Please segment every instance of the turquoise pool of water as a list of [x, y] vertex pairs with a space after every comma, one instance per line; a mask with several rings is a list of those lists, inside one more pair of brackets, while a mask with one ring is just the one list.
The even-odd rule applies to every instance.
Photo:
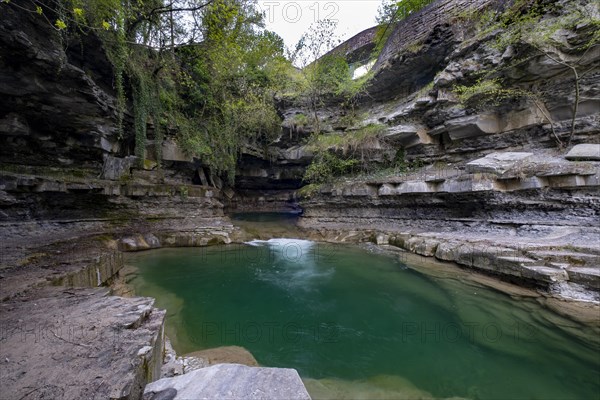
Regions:
[[133, 283], [137, 294], [156, 297], [156, 306], [168, 309], [167, 332], [179, 354], [220, 346], [237, 345], [247, 348], [262, 366], [297, 368], [314, 397], [408, 398], [531, 399], [600, 399], [600, 343], [587, 328], [544, 309], [534, 299], [513, 297], [477, 284], [449, 278], [438, 278], [417, 272], [389, 256], [358, 247], [317, 243], [292, 239], [274, 239], [241, 245], [183, 249], [167, 249], [132, 255], [129, 262], [140, 269]]

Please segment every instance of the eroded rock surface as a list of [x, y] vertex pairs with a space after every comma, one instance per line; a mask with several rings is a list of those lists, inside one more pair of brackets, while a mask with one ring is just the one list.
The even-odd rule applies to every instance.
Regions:
[[51, 398], [88, 399], [139, 399], [146, 383], [159, 377], [162, 363], [164, 311], [153, 308], [154, 299], [145, 298], [122, 298], [108, 295], [104, 289], [46, 288], [24, 297], [0, 303], [0, 383], [3, 398], [29, 398], [34, 399]]

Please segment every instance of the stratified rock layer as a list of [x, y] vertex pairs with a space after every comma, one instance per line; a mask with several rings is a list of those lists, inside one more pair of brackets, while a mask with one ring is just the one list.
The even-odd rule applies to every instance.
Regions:
[[560, 158], [529, 153], [506, 152], [492, 154], [469, 162], [460, 169], [425, 169], [412, 175], [333, 184], [321, 187], [319, 192], [303, 202], [306, 208], [301, 221], [302, 226], [316, 231], [315, 237], [336, 241], [372, 241], [378, 244], [392, 244], [414, 253], [456, 263], [517, 282], [550, 288], [565, 281], [593, 291], [600, 289], [600, 195], [600, 164], [596, 162], [573, 163]]

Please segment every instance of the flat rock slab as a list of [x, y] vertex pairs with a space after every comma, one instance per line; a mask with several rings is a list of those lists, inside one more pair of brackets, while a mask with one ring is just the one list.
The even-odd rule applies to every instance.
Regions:
[[564, 157], [568, 160], [581, 160], [596, 161], [600, 161], [600, 144], [578, 144], [571, 149]]
[[250, 367], [238, 364], [218, 364], [209, 367], [196, 370], [180, 376], [158, 380], [146, 386], [143, 400], [162, 400], [205, 399], [209, 400], [230, 399], [262, 399], [311, 400], [296, 370], [292, 369], [274, 368]]
[[534, 153], [524, 152], [497, 152], [489, 154], [482, 158], [467, 163], [467, 170], [474, 172], [485, 172], [499, 174], [503, 174], [516, 166], [524, 160], [532, 156]]
[[125, 298], [110, 296], [105, 289], [83, 289], [48, 287], [0, 304], [0, 397], [8, 399], [59, 399], [139, 399], [147, 382], [158, 377], [162, 361], [164, 312], [153, 308], [153, 298]]

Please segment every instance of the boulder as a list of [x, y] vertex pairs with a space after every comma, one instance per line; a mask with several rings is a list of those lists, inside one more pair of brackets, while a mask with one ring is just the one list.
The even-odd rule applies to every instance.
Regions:
[[257, 367], [258, 363], [252, 354], [244, 348], [239, 346], [224, 346], [221, 347], [197, 351], [185, 355], [184, 357], [194, 357], [205, 361], [207, 365], [228, 364], [239, 364], [253, 367]]
[[421, 144], [428, 144], [433, 142], [432, 138], [427, 133], [424, 126], [413, 124], [402, 124], [396, 126], [390, 127], [384, 137], [393, 143], [397, 143], [406, 148]]
[[394, 195], [398, 192], [397, 191], [395, 186], [391, 184], [383, 184], [378, 190], [378, 195], [381, 196], [387, 196]]
[[297, 145], [280, 151], [278, 157], [283, 160], [308, 163], [312, 160], [313, 156], [314, 158], [314, 153], [306, 146], [301, 145]]
[[127, 252], [132, 251], [138, 251], [152, 249], [161, 247], [161, 242], [155, 235], [151, 234], [146, 234], [144, 235], [135, 235], [123, 238], [119, 240], [118, 245], [119, 250]]
[[146, 386], [143, 399], [148, 400], [169, 399], [173, 400], [192, 399], [276, 399], [299, 400], [311, 400], [298, 374], [295, 369], [250, 367], [238, 364], [218, 364], [209, 367], [196, 370], [180, 376], [161, 379]]

